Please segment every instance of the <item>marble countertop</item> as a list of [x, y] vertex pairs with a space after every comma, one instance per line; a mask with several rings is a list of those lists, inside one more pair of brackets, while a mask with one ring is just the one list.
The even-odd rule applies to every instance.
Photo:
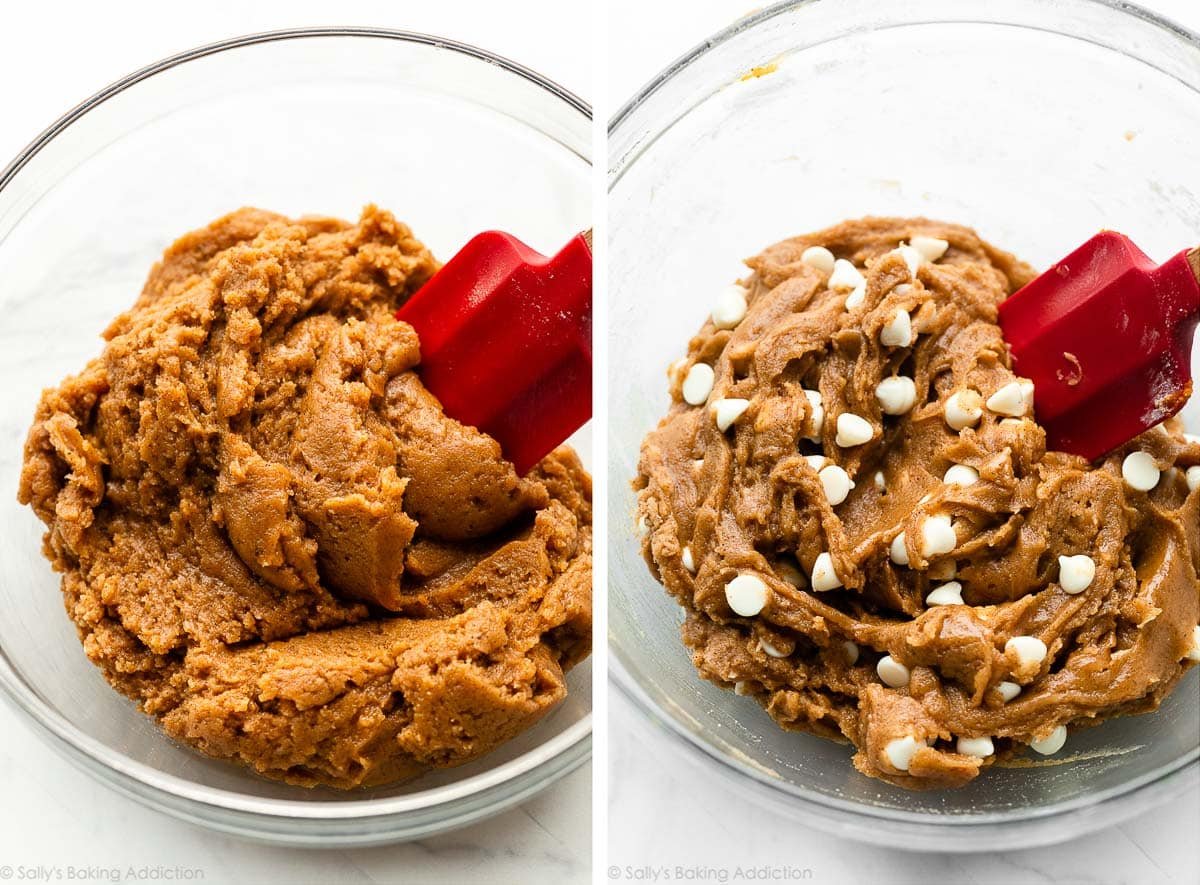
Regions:
[[[199, 870], [203, 875], [176, 879], [220, 885], [350, 883], [449, 883], [477, 882], [578, 883], [590, 880], [591, 836], [591, 766], [584, 766], [523, 805], [474, 827], [408, 844], [376, 848], [328, 851], [265, 847], [221, 836], [147, 809], [99, 785], [48, 748], [7, 703], [0, 704], [0, 881], [56, 881], [54, 877], [35, 879], [38, 865], [66, 867], [87, 868], [79, 883], [129, 882], [128, 869]], [[279, 28], [321, 24], [374, 25], [452, 36], [514, 58], [584, 96], [591, 93], [592, 56], [567, 41], [550, 40], [505, 6], [474, 0], [435, 4], [397, 4], [383, 0], [344, 0], [333, 7], [317, 0], [254, 4], [225, 0], [172, 7], [169, 16], [153, 0], [121, 0], [116, 4], [71, 4], [70, 27], [64, 27], [64, 7], [57, 4], [21, 4], [5, 11], [5, 25], [0, 30], [0, 82], [5, 83], [0, 136], [0, 168], [64, 111], [115, 79], [172, 53], [228, 37]], [[544, 27], [561, 33], [578, 27], [579, 8], [546, 0], [525, 3], [527, 13]]]
[[[587, 765], [517, 809], [465, 830], [400, 846], [328, 851], [270, 848], [220, 836], [150, 811], [102, 787], [49, 750], [6, 704], [0, 704], [0, 880], [5, 866], [59, 864], [93, 868], [89, 882], [117, 882], [129, 867], [200, 869], [207, 883], [450, 883], [473, 882], [571, 883], [588, 881], [591, 838], [591, 768]], [[968, 855], [905, 853], [802, 832], [703, 779], [702, 770], [620, 698], [612, 697], [609, 729], [610, 794], [609, 858], [597, 867], [603, 882], [605, 869], [681, 863], [704, 870], [773, 862], [812, 872], [806, 881], [846, 883], [1093, 883], [1195, 882], [1200, 871], [1200, 795], [1185, 796], [1136, 820], [1067, 844], [1037, 849]], [[295, 0], [283, 7], [223, 0], [178, 9], [164, 17], [151, 0], [126, 0], [118, 29], [109, 7], [79, 8], [73, 29], [61, 29], [61, 9], [52, 4], [26, 4], [9, 13], [0, 42], [0, 79], [23, 87], [6, 92], [0, 135], [1, 164], [68, 106], [136, 67], [175, 51], [237, 33], [331, 21], [327, 3]], [[485, 0], [411, 6], [402, 13], [388, 0], [342, 0], [335, 15], [340, 24], [379, 24], [448, 34], [495, 49], [553, 77], [584, 96], [592, 94], [590, 57], [569, 41], [544, 40], [549, 28], [576, 31], [587, 17], [573, 4], [523, 0], [523, 16]], [[605, 83], [614, 108], [672, 58], [755, 5], [747, 0], [688, 0], [686, 16], [660, 2], [612, 0], [614, 50]], [[1200, 8], [1191, 0], [1142, 0], [1144, 5], [1200, 29]]]

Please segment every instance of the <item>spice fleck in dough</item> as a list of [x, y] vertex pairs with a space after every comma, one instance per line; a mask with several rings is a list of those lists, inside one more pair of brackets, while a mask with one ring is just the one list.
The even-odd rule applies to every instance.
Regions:
[[393, 311], [439, 268], [431, 253], [388, 213], [368, 206], [358, 224], [242, 209], [178, 240], [155, 267], [134, 307], [111, 323], [102, 355], [42, 398], [26, 446], [19, 496], [48, 526], [44, 551], [62, 575], [65, 600], [88, 655], [114, 687], [139, 702], [171, 735], [213, 756], [238, 760], [266, 775], [302, 785], [373, 786], [475, 758], [534, 724], [566, 695], [564, 673], [590, 651], [591, 529], [590, 478], [571, 449], [560, 447], [522, 480], [490, 438], [447, 417], [418, 379], [418, 337]]
[[[953, 787], [972, 781], [982, 769], [1036, 741], [1044, 750], [1054, 729], [1155, 709], [1200, 652], [1192, 647], [1200, 612], [1200, 491], [1188, 491], [1185, 470], [1200, 463], [1200, 442], [1186, 439], [1176, 421], [1150, 431], [1097, 463], [1046, 449], [1044, 432], [1031, 417], [997, 413], [982, 404], [1015, 379], [997, 320], [997, 304], [1034, 276], [1031, 268], [958, 226], [917, 219], [867, 218], [776, 244], [748, 262], [747, 315], [731, 330], [706, 322], [671, 375], [672, 407], [642, 446], [637, 487], [647, 563], [687, 613], [682, 636], [702, 677], [754, 697], [782, 727], [853, 742], [860, 771], [908, 788]], [[846, 309], [848, 291], [827, 289], [829, 255], [801, 261], [806, 249], [819, 246], [865, 270], [861, 305]], [[736, 616], [724, 588], [737, 575], [753, 575], [767, 586], [766, 600], [753, 618]], [[1164, 473], [1150, 493], [1135, 490], [1122, 480], [1122, 459], [1135, 450], [1149, 453]], [[1066, 592], [1059, 583], [1059, 556], [1091, 556], [1096, 572], [1083, 592]], [[912, 378], [916, 402], [884, 415], [875, 388], [893, 374]], [[958, 431], [947, 424], [947, 399], [967, 388], [981, 396], [979, 422]], [[707, 404], [687, 405], [681, 383], [695, 363], [711, 364], [716, 376]], [[923, 236], [948, 241], [945, 254], [911, 272], [898, 245]], [[854, 486], [840, 504], [830, 505], [814, 455], [844, 469]], [[950, 519], [952, 550], [923, 553], [922, 527], [932, 515]], [[862, 444], [838, 445], [840, 415], [865, 418], [872, 436]], [[715, 423], [712, 404], [720, 398], [750, 402], [725, 433]], [[901, 323], [880, 339], [901, 308], [911, 317], [911, 345]], [[816, 433], [813, 403], [804, 390], [819, 391], [825, 420]], [[1013, 412], [1012, 388], [992, 405]], [[889, 550], [900, 531], [899, 560]], [[833, 473], [838, 498], [846, 487]]]

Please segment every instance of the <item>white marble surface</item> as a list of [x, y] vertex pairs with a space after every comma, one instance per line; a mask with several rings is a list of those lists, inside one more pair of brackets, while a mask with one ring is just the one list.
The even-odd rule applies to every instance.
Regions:
[[[95, 867], [81, 882], [125, 882], [128, 867], [201, 869], [204, 882], [233, 885], [245, 883], [575, 883], [589, 880], [591, 847], [591, 768], [587, 765], [522, 806], [475, 827], [405, 845], [366, 849], [319, 851], [269, 848], [221, 837], [146, 809], [101, 787], [49, 750], [6, 703], [0, 706], [0, 881], [30, 881], [19, 869], [50, 865], [66, 866]], [[57, 116], [113, 80], [169, 54], [226, 37], [277, 28], [319, 24], [377, 25], [448, 35], [512, 57], [585, 96], [590, 94], [592, 55], [578, 48], [589, 43], [557, 37], [582, 31], [580, 6], [544, 0], [523, 3], [523, 15], [487, 0], [446, 0], [430, 4], [399, 4], [385, 0], [344, 0], [334, 5], [314, 0], [255, 4], [217, 0], [194, 5], [120, 0], [103, 4], [69, 4], [32, 3], [6, 8], [0, 34], [0, 79], [4, 112], [0, 120], [0, 168]]]
[[[963, 855], [911, 853], [866, 845], [802, 829], [731, 793], [679, 745], [650, 725], [617, 691], [609, 692], [609, 854], [600, 876], [611, 881], [653, 882], [656, 869], [674, 875], [676, 863], [693, 868], [692, 881], [721, 882], [720, 871], [769, 863], [812, 873], [796, 880], [826, 883], [1017, 885], [1021, 883], [1192, 883], [1200, 881], [1200, 796], [1185, 796], [1135, 820], [1065, 844], [1036, 849]], [[749, 0], [691, 0], [684, 15], [675, 4], [655, 4], [637, 0], [616, 0], [609, 6], [612, 38], [620, 48], [607, 72], [609, 93], [618, 104], [678, 55], [755, 7]], [[1143, 5], [1200, 31], [1200, 5], [1193, 0], [1141, 0]]]

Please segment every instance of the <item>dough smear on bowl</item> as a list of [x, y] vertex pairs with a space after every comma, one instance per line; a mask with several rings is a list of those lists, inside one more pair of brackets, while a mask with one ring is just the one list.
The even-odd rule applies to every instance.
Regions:
[[997, 320], [997, 304], [1035, 276], [1032, 268], [960, 226], [921, 219], [865, 218], [775, 244], [750, 261], [742, 293], [727, 291], [670, 374], [671, 410], [643, 442], [636, 485], [649, 569], [687, 611], [682, 636], [702, 677], [756, 699], [782, 727], [854, 743], [858, 770], [907, 788], [959, 787], [1025, 747], [1050, 755], [1061, 749], [1066, 730], [1156, 708], [1200, 654], [1200, 490], [1200, 442], [1170, 420], [1096, 463], [1046, 449], [1044, 433], [1032, 416], [1036, 391], [1014, 375]]
[[357, 224], [317, 216], [294, 219], [243, 208], [179, 239], [153, 269], [137, 303], [109, 326], [103, 354], [42, 398], [27, 440], [19, 496], [48, 525], [44, 551], [62, 577], [66, 605], [88, 655], [115, 688], [134, 699], [173, 736], [212, 756], [237, 760], [265, 775], [301, 785], [372, 786], [472, 760], [533, 725], [566, 695], [564, 672], [589, 654], [591, 609], [591, 481], [572, 449], [562, 446], [520, 479], [492, 439], [447, 417], [419, 381], [419, 339], [393, 312], [440, 266], [421, 243], [388, 213], [368, 206]]

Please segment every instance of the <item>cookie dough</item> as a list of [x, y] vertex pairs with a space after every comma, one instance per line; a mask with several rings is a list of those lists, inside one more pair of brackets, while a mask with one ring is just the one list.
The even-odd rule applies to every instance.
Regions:
[[[963, 227], [921, 219], [867, 218], [778, 243], [751, 260], [743, 292], [726, 293], [670, 374], [672, 408], [643, 444], [636, 485], [648, 566], [687, 612], [681, 634], [702, 677], [756, 699], [781, 727], [854, 743], [858, 770], [906, 788], [957, 787], [1026, 747], [1048, 754], [1060, 748], [1067, 729], [1156, 708], [1200, 653], [1200, 493], [1186, 472], [1200, 463], [1200, 442], [1169, 421], [1096, 463], [1046, 448], [1045, 435], [1032, 416], [1033, 390], [1014, 375], [997, 320], [997, 304], [1034, 276], [1033, 269]], [[1162, 473], [1149, 491], [1138, 490], [1122, 473], [1127, 455], [1143, 452]]]
[[564, 673], [590, 651], [591, 574], [590, 479], [572, 450], [563, 446], [520, 479], [492, 439], [447, 417], [419, 380], [419, 341], [393, 313], [440, 266], [422, 244], [388, 213], [368, 206], [357, 224], [316, 216], [293, 220], [254, 209], [239, 210], [175, 242], [156, 265], [135, 305], [110, 325], [102, 355], [41, 399], [26, 445], [19, 495], [48, 527], [45, 545], [88, 656], [111, 684], [159, 720], [168, 734], [210, 755], [240, 761], [265, 775], [299, 785], [378, 785], [478, 757], [537, 722], [566, 695]]

